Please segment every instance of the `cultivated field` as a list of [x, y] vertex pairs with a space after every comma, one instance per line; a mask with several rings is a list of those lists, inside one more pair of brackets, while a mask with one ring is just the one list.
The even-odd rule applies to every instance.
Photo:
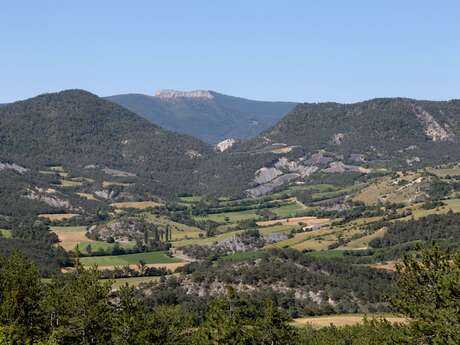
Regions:
[[326, 327], [332, 325], [339, 327], [342, 326], [346, 326], [358, 324], [363, 322], [365, 317], [370, 320], [374, 318], [377, 319], [385, 319], [392, 323], [403, 323], [407, 322], [407, 319], [395, 315], [387, 314], [372, 314], [368, 315], [360, 314], [343, 314], [341, 315], [322, 316], [314, 317], [307, 317], [295, 319], [294, 320], [293, 324], [300, 327], [310, 325], [316, 328]]
[[[82, 226], [71, 226], [59, 227], [51, 227], [51, 230], [56, 233], [60, 241], [59, 245], [66, 250], [74, 250], [77, 245], [82, 253], [86, 253], [86, 249], [87, 245], [91, 245], [92, 251], [105, 250], [110, 250], [114, 247], [115, 243], [108, 243], [101, 241], [95, 241], [86, 237], [86, 227]], [[128, 248], [133, 247], [133, 243], [119, 243], [121, 247]]]
[[138, 209], [144, 209], [158, 207], [162, 205], [161, 203], [153, 201], [141, 201], [137, 202], [124, 202], [112, 203], [111, 206], [115, 208], [122, 209], [127, 209], [131, 208]]
[[5, 229], [0, 229], [0, 233], [1, 237], [7, 238], [11, 238], [11, 230]]
[[310, 225], [314, 225], [325, 224], [329, 222], [329, 219], [324, 218], [322, 219], [315, 217], [295, 217], [291, 218], [287, 218], [275, 220], [265, 221], [261, 221], [257, 222], [257, 225], [262, 226], [269, 226], [281, 223], [282, 224], [287, 223], [285, 224], [289, 224], [296, 225], [302, 223], [306, 225], [306, 226]]
[[80, 215], [79, 214], [71, 213], [63, 213], [61, 214], [39, 214], [38, 217], [50, 219], [48, 220], [52, 221], [60, 221], [70, 219]]
[[167, 256], [165, 252], [150, 252], [146, 253], [139, 253], [122, 255], [110, 256], [102, 256], [84, 257], [80, 259], [81, 263], [84, 265], [97, 265], [102, 267], [107, 266], [112, 266], [135, 265], [142, 261], [148, 264], [160, 264], [163, 268], [164, 264], [173, 264], [181, 262], [178, 259]]
[[161, 279], [160, 278], [159, 276], [153, 276], [149, 277], [134, 277], [124, 278], [110, 279], [113, 281], [113, 285], [111, 285], [115, 288], [119, 288], [126, 285], [126, 284], [130, 286], [136, 287], [143, 283], [157, 282]]

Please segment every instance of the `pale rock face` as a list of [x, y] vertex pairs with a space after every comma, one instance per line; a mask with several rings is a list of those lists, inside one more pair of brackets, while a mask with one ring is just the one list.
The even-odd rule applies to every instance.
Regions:
[[345, 136], [343, 133], [337, 133], [333, 136], [332, 141], [332, 143], [336, 145], [338, 145], [342, 144], [343, 141]]
[[195, 150], [187, 150], [185, 153], [186, 156], [191, 159], [194, 159], [202, 157], [202, 154]]
[[156, 91], [155, 96], [164, 99], [189, 98], [208, 99], [213, 99], [214, 97], [210, 91], [204, 90], [182, 91], [167, 89]]
[[0, 161], [0, 171], [5, 170], [12, 170], [22, 174], [28, 171], [28, 169], [14, 163], [5, 163]]
[[48, 194], [54, 194], [52, 193], [48, 193], [39, 188], [35, 189], [32, 189], [28, 190], [24, 197], [32, 200], [36, 200], [41, 201], [47, 204], [52, 207], [70, 209], [68, 210], [72, 210], [74, 209], [69, 202], [69, 201], [59, 198], [58, 196], [50, 195]]
[[270, 168], [264, 167], [256, 171], [254, 181], [258, 184], [263, 184], [271, 181], [277, 177], [283, 174], [282, 171], [276, 168], [272, 167]]
[[425, 134], [434, 142], [441, 141], [453, 141], [454, 135], [451, 130], [449, 126], [446, 124], [443, 126], [436, 121], [432, 115], [422, 108], [418, 106], [414, 106], [413, 109], [417, 118], [421, 123], [424, 127]]
[[236, 142], [236, 140], [232, 138], [228, 138], [216, 144], [215, 149], [220, 152], [223, 152], [227, 150], [233, 146]]

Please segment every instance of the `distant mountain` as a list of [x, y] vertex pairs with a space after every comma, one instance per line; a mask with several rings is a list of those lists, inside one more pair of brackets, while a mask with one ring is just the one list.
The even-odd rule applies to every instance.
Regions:
[[106, 98], [142, 116], [152, 122], [164, 128], [180, 133], [191, 135], [209, 143], [215, 144], [228, 138], [249, 139], [273, 125], [294, 107], [297, 103], [287, 102], [277, 102], [257, 101], [220, 94], [216, 92], [199, 90], [187, 92], [171, 90], [161, 90], [154, 96], [139, 94], [128, 94], [111, 96]]
[[51, 165], [61, 165], [72, 170], [82, 170], [97, 167], [101, 170], [106, 169], [119, 169], [140, 177], [144, 184], [158, 193], [170, 193], [192, 189], [195, 184], [193, 172], [204, 157], [214, 152], [212, 147], [197, 139], [165, 130], [120, 106], [82, 90], [70, 90], [57, 93], [46, 94], [27, 100], [13, 103], [0, 108], [0, 161], [13, 162], [32, 170]]
[[[28, 174], [38, 173], [43, 167], [62, 166], [75, 178], [88, 178], [96, 182], [88, 185], [89, 191], [110, 198], [107, 182], [118, 182], [115, 186], [129, 197], [152, 195], [168, 196], [186, 193], [233, 195], [245, 192], [252, 196], [259, 196], [280, 188], [286, 184], [318, 179], [353, 177], [404, 169], [411, 169], [443, 163], [460, 161], [460, 101], [435, 102], [396, 98], [377, 99], [351, 104], [323, 103], [298, 105], [280, 121], [254, 138], [246, 141], [226, 141], [216, 148], [193, 137], [168, 131], [150, 122], [125, 108], [82, 90], [71, 90], [42, 96], [0, 107], [0, 169], [17, 175], [18, 166], [28, 169]], [[153, 98], [160, 104], [195, 105], [216, 101], [220, 96], [212, 92], [200, 91], [185, 94], [174, 91], [166, 91]], [[234, 98], [221, 96], [229, 102]]]

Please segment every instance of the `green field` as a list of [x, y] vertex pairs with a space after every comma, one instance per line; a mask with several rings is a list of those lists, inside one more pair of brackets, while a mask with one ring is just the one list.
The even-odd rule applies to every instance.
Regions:
[[113, 285], [111, 285], [115, 288], [119, 288], [126, 285], [132, 286], [136, 287], [143, 283], [157, 282], [159, 281], [161, 277], [157, 276], [154, 276], [150, 277], [135, 277], [123, 278], [111, 279], [112, 282], [113, 280]]
[[163, 216], [158, 216], [147, 212], [142, 214], [146, 216], [146, 220], [151, 223], [161, 225], [169, 225], [172, 232], [172, 241], [177, 241], [187, 239], [195, 239], [199, 238], [200, 234], [204, 235], [205, 231], [193, 226], [191, 226], [175, 222], [168, 218]]
[[300, 203], [295, 202], [293, 203], [274, 208], [268, 209], [272, 212], [281, 218], [295, 217], [298, 213], [306, 210], [306, 207], [301, 205]]
[[[253, 219], [259, 220], [261, 217], [256, 214], [256, 210], [245, 210], [247, 211], [228, 212], [222, 213], [210, 214], [206, 216], [196, 216], [194, 220], [208, 220], [221, 223], [227, 223], [226, 219], [228, 216], [228, 222], [231, 223], [240, 222], [238, 221]], [[270, 209], [271, 211], [274, 209]]]
[[337, 250], [325, 250], [321, 251], [315, 251], [307, 253], [305, 254], [308, 256], [316, 258], [322, 258], [326, 259], [339, 258], [343, 257], [343, 251]]
[[0, 233], [2, 237], [7, 238], [11, 238], [12, 234], [11, 235], [11, 230], [4, 229], [0, 229]]
[[[253, 219], [257, 220], [261, 220], [261, 217], [256, 214], [257, 210], [244, 210], [246, 211], [227, 212], [212, 214], [205, 216], [199, 216], [193, 217], [197, 220], [207, 220], [214, 221], [220, 223], [234, 223], [245, 220]], [[293, 202], [288, 204], [277, 207], [269, 208], [265, 209], [275, 214], [280, 218], [293, 217], [299, 212], [305, 211], [307, 208], [300, 204], [301, 203]]]
[[165, 252], [150, 252], [146, 253], [141, 253], [121, 255], [114, 256], [84, 257], [79, 260], [84, 265], [112, 266], [119, 265], [119, 266], [137, 264], [142, 260], [147, 264], [163, 264], [180, 262], [180, 260], [167, 256]]
[[431, 173], [437, 176], [442, 178], [450, 175], [451, 176], [456, 176], [460, 175], [460, 166], [458, 165], [456, 166], [449, 167], [433, 168], [427, 168], [426, 170]]

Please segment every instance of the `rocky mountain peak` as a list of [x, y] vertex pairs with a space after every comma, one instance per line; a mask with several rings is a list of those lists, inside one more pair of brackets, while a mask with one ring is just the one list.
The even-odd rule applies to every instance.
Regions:
[[214, 97], [210, 91], [206, 90], [181, 91], [168, 89], [163, 89], [156, 92], [154, 96], [164, 99], [189, 98], [209, 99], [213, 99]]

